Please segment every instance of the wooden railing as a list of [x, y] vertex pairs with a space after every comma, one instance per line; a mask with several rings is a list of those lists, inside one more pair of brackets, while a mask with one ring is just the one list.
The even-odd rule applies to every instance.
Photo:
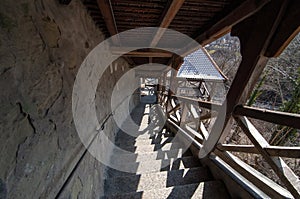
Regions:
[[[212, 157], [216, 156], [215, 160], [227, 165], [236, 172], [236, 171], [244, 178], [253, 184], [269, 196], [273, 198], [300, 198], [300, 183], [299, 178], [289, 167], [281, 157], [294, 158], [300, 158], [300, 147], [271, 146], [251, 122], [247, 117], [249, 117], [276, 124], [284, 125], [300, 129], [300, 114], [291, 114], [282, 112], [266, 110], [239, 105], [234, 108], [233, 117], [246, 135], [251, 141], [253, 145], [224, 144], [219, 140], [215, 140], [216, 145], [214, 151], [207, 157]], [[169, 92], [161, 91], [159, 97], [159, 102], [163, 107], [168, 118], [168, 122], [183, 132], [188, 136], [193, 138], [193, 143], [201, 149], [208, 138], [214, 134], [214, 132], [209, 132], [208, 127], [212, 118], [217, 117], [222, 108], [221, 104], [184, 97], [172, 95]], [[260, 154], [269, 165], [279, 178], [286, 188], [284, 188], [262, 174], [231, 153], [232, 152], [237, 152], [251, 154]]]

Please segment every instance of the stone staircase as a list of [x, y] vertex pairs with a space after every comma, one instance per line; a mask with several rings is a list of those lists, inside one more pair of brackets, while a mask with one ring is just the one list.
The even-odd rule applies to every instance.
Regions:
[[[171, 199], [176, 198], [180, 199], [191, 198], [230, 198], [222, 181], [215, 181], [207, 167], [203, 167], [198, 159], [192, 156], [192, 153], [188, 150], [183, 150], [184, 146], [180, 143], [174, 141], [174, 137], [164, 129], [157, 131], [149, 124], [150, 104], [142, 104], [133, 111], [131, 117], [137, 125], [132, 124], [129, 117], [124, 123], [122, 127], [123, 131], [120, 130], [115, 139], [116, 148], [111, 158], [111, 165], [117, 165], [117, 169], [108, 167], [107, 174], [104, 186], [105, 191], [103, 199], [132, 199], [151, 198], [158, 199], [169, 198]], [[128, 132], [137, 132], [132, 135], [124, 132], [124, 128]], [[124, 150], [121, 152], [117, 147]]]

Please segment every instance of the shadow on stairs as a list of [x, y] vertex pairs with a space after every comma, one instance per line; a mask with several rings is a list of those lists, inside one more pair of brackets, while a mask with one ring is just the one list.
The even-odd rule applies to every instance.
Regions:
[[116, 147], [110, 161], [113, 168], [108, 167], [105, 183], [105, 191], [103, 199], [127, 199], [131, 198], [135, 199], [148, 198], [162, 199], [165, 198], [175, 199], [198, 198], [230, 198], [222, 181], [214, 180], [208, 168], [202, 166], [200, 162], [189, 150], [185, 150], [181, 143], [174, 139], [174, 136], [163, 127], [164, 126], [155, 112], [155, 105], [149, 104], [141, 103], [126, 120], [117, 135], [115, 141]]

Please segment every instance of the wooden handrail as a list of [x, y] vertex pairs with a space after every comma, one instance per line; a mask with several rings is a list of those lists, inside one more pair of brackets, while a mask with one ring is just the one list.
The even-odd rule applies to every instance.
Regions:
[[[269, 146], [264, 148], [270, 156], [276, 156], [292, 158], [300, 158], [300, 147], [292, 147], [274, 146]], [[253, 145], [244, 145], [224, 144], [220, 144], [216, 146], [218, 147], [217, 148], [222, 151], [228, 151], [237, 152], [250, 153], [259, 154], [259, 152], [257, 148]]]
[[270, 179], [265, 176], [255, 169], [250, 166], [240, 159], [229, 152], [223, 152], [215, 149], [214, 153], [218, 156], [235, 170], [238, 172], [251, 182], [258, 187], [272, 198], [293, 198], [293, 196], [285, 189]]
[[[278, 111], [271, 111], [238, 105], [234, 109], [233, 114], [239, 125], [254, 145], [241, 145], [219, 144], [213, 152], [239, 172], [241, 172], [247, 166], [246, 172], [240, 173], [259, 187], [264, 187], [263, 191], [271, 196], [278, 197], [290, 197], [290, 193], [294, 196], [295, 197], [299, 195], [299, 188], [297, 185], [299, 181], [294, 173], [286, 164], [281, 157], [296, 158], [300, 158], [300, 147], [292, 147], [270, 146], [253, 125], [245, 116], [237, 116], [240, 115], [246, 115], [254, 118], [290, 126], [294, 127], [298, 124], [294, 124], [295, 118], [299, 119], [299, 115], [280, 112]], [[175, 102], [169, 104], [171, 105], [169, 113], [174, 113], [178, 110], [180, 115], [177, 122], [174, 118], [178, 116], [169, 115], [168, 122], [180, 129], [181, 132], [192, 132], [197, 138], [192, 139], [193, 143], [198, 145], [200, 150], [203, 148], [203, 145], [208, 138], [214, 135], [208, 133], [203, 124], [202, 126], [190, 127], [185, 124], [187, 112], [191, 120], [192, 119], [196, 119], [189, 105], [197, 105], [201, 108], [210, 109], [221, 111], [221, 105], [216, 103], [175, 95], [166, 95], [169, 101]], [[262, 177], [259, 172], [249, 166], [240, 160], [237, 160], [229, 151], [249, 153], [261, 154], [285, 185], [290, 192], [287, 191], [280, 187], [273, 188], [276, 183], [266, 177]], [[237, 162], [244, 165], [244, 166], [237, 168]], [[204, 129], [204, 134], [200, 132]], [[198, 136], [203, 138], [198, 140]], [[197, 121], [201, 122], [198, 117]], [[272, 190], [270, 190], [270, 186], [272, 186]]]
[[295, 174], [286, 164], [280, 157], [271, 157], [265, 149], [265, 148], [270, 147], [268, 143], [253, 125], [245, 116], [241, 117], [241, 116], [235, 118], [237, 122], [247, 136], [252, 142], [255, 146], [259, 152], [274, 171], [280, 179], [286, 186], [287, 188], [291, 193], [296, 198], [300, 196], [300, 188], [299, 184], [300, 182], [298, 178]]
[[212, 109], [216, 111], [217, 111], [221, 108], [221, 104], [212, 102], [210, 101], [204, 101], [196, 99], [185, 97], [181, 96], [173, 95], [171, 96], [174, 97], [182, 101], [187, 102], [194, 103], [198, 103], [199, 107], [200, 107], [208, 109]]
[[240, 105], [236, 106], [233, 113], [237, 116], [245, 116], [261, 120], [278, 124], [295, 128], [300, 129], [300, 114], [287, 113], [285, 112], [275, 111], [263, 109], [251, 107], [247, 106]]

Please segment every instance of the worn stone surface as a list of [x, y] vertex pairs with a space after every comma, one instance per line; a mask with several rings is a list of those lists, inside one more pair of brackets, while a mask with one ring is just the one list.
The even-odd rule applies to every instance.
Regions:
[[209, 181], [205, 182], [197, 183], [185, 185], [175, 186], [159, 189], [145, 190], [137, 192], [126, 193], [120, 194], [116, 194], [109, 196], [105, 196], [100, 199], [139, 199], [144, 198], [151, 199], [149, 198], [158, 199], [166, 199], [164, 198], [172, 199], [181, 199], [185, 198], [198, 199], [208, 198], [220, 199], [229, 198], [228, 194], [225, 188], [224, 189], [224, 184], [220, 181]]
[[[223, 183], [214, 179], [207, 167], [203, 167], [198, 159], [192, 156], [191, 152], [188, 150], [184, 153], [186, 147], [179, 142], [175, 142], [174, 139], [169, 139], [172, 135], [165, 128], [158, 131], [153, 128], [149, 128], [151, 123], [155, 121], [155, 117], [150, 117], [156, 114], [153, 108], [149, 113], [149, 105], [142, 103], [135, 108], [131, 115], [131, 117], [138, 126], [134, 126], [133, 123], [126, 119], [122, 126], [127, 126], [130, 131], [126, 132], [120, 130], [115, 137], [117, 146], [125, 151], [121, 151], [118, 147], [114, 149], [114, 153], [111, 157], [112, 168], [108, 168], [106, 173], [105, 188], [105, 195], [101, 198], [162, 198], [221, 198], [230, 198]], [[143, 120], [146, 116], [148, 121]]]
[[[0, 126], [0, 198], [54, 198], [84, 150], [76, 132], [72, 116], [72, 93], [73, 85], [78, 69], [89, 52], [104, 39], [103, 34], [94, 24], [80, 0], [74, 0], [67, 6], [52, 0], [19, 0], [18, 3], [10, 0], [2, 0], [0, 8]], [[102, 181], [104, 166], [91, 156], [85, 156], [62, 195], [69, 198], [94, 198], [102, 194], [103, 189]], [[119, 58], [117, 70], [107, 72], [106, 77], [100, 80], [99, 85], [100, 89], [96, 97], [98, 101], [97, 106], [101, 111], [98, 116], [100, 121], [110, 110], [110, 97], [112, 89], [121, 75], [129, 69], [125, 61]], [[109, 120], [105, 128], [106, 133], [113, 139], [117, 128], [113, 120]], [[130, 106], [134, 106], [133, 101]], [[94, 187], [89, 186], [94, 183]]]

